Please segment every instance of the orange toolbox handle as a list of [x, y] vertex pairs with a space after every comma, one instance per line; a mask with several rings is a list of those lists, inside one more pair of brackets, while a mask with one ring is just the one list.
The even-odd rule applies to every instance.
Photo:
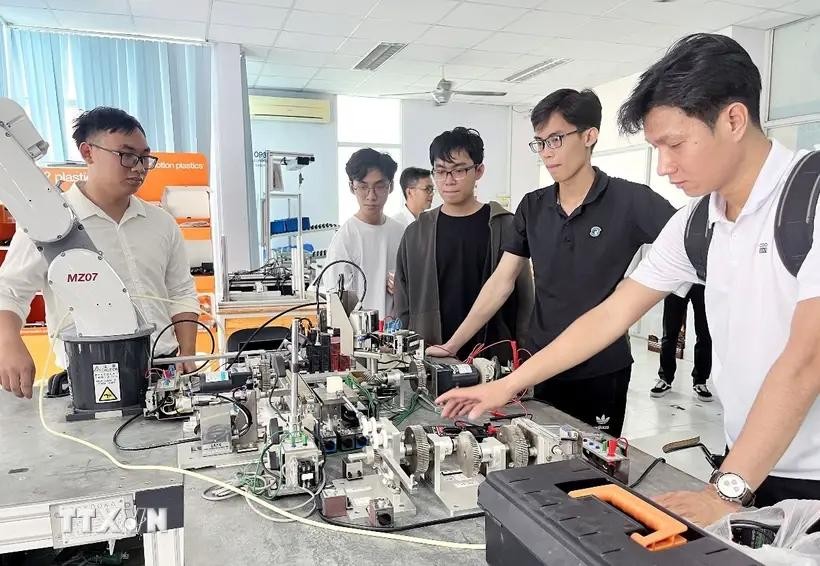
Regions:
[[636, 533], [631, 534], [631, 539], [650, 551], [657, 551], [675, 547], [686, 544], [687, 540], [681, 535], [688, 530], [687, 526], [657, 507], [619, 486], [614, 484], [607, 484], [600, 486], [572, 491], [567, 494], [573, 498], [592, 496], [604, 502], [609, 503], [654, 531], [646, 536]]

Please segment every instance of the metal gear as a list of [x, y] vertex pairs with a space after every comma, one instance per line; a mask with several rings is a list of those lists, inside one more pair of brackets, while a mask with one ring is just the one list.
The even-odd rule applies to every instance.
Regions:
[[465, 431], [461, 431], [456, 438], [456, 460], [463, 473], [468, 477], [473, 477], [479, 473], [481, 462], [481, 450], [477, 440], [472, 433]]
[[423, 363], [419, 363], [414, 359], [409, 365], [407, 373], [415, 376], [409, 380], [412, 390], [416, 391], [420, 390], [425, 391], [427, 387], [427, 374]]
[[430, 444], [425, 431], [422, 426], [416, 425], [411, 425], [404, 430], [404, 443], [406, 448], [405, 461], [402, 467], [406, 473], [417, 476], [421, 476], [427, 471], [430, 461]]
[[509, 467], [517, 468], [527, 466], [529, 461], [529, 446], [523, 432], [515, 425], [510, 424], [501, 426], [496, 434], [496, 438], [507, 447], [507, 461]]

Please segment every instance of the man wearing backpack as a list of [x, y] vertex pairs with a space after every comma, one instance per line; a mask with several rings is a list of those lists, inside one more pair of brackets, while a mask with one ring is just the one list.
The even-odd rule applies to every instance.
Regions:
[[504, 404], [518, 392], [582, 362], [614, 341], [664, 296], [681, 285], [706, 279], [706, 306], [713, 339], [716, 367], [714, 382], [723, 403], [728, 456], [703, 491], [661, 495], [657, 502], [703, 526], [752, 503], [761, 508], [785, 499], [817, 499], [820, 495], [820, 245], [810, 245], [820, 238], [820, 221], [814, 222], [820, 155], [793, 152], [764, 136], [759, 119], [761, 76], [747, 52], [730, 37], [699, 33], [682, 39], [642, 76], [618, 115], [621, 131], [635, 133], [643, 127], [646, 139], [659, 151], [658, 171], [691, 197], [705, 197], [680, 210], [663, 229], [646, 258], [607, 300], [579, 318], [562, 334], [507, 378], [474, 387], [452, 390], [439, 398], [444, 417], [468, 414], [473, 417]]

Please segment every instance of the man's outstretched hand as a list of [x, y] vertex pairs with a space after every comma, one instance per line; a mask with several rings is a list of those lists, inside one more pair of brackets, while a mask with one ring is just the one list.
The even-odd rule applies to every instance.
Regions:
[[434, 345], [427, 348], [425, 353], [429, 357], [436, 357], [440, 358], [453, 357], [457, 357], [456, 353], [449, 348], [448, 346], [444, 345]]
[[707, 527], [728, 514], [744, 510], [739, 504], [723, 500], [717, 493], [713, 486], [709, 485], [701, 491], [683, 491], [666, 493], [652, 499], [671, 511], [702, 527]]
[[515, 396], [516, 390], [510, 387], [506, 378], [495, 381], [470, 387], [451, 389], [436, 399], [436, 404], [443, 406], [442, 417], [447, 418], [455, 418], [466, 415], [472, 420], [480, 418], [482, 414], [503, 407]]

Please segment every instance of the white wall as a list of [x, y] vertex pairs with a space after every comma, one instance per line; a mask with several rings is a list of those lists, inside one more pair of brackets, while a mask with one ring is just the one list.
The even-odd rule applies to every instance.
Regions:
[[642, 134], [631, 136], [620, 136], [617, 125], [617, 114], [621, 104], [628, 98], [641, 73], [637, 73], [598, 86], [593, 89], [601, 100], [602, 106], [602, 122], [598, 142], [595, 149], [596, 153], [606, 152], [612, 150], [621, 149], [646, 143]]
[[510, 108], [511, 135], [510, 154], [510, 177], [511, 197], [510, 210], [514, 211], [525, 194], [542, 186], [539, 180], [539, 169], [541, 162], [540, 157], [529, 149], [528, 144], [533, 138], [533, 131], [530, 120], [529, 112], [515, 111]]
[[[240, 48], [239, 44], [216, 43], [212, 52], [212, 110], [211, 183], [214, 190], [217, 213], [212, 220], [215, 244], [215, 261], [225, 266], [228, 271], [250, 268], [250, 250], [247, 188], [245, 164], [246, 154], [243, 114], [243, 96]], [[219, 238], [225, 236], [227, 258], [222, 258]]]
[[758, 68], [763, 79], [763, 91], [766, 92], [767, 86], [768, 70], [769, 64], [768, 60], [767, 37], [767, 31], [739, 26], [730, 26], [717, 32], [732, 38], [736, 41], [748, 52], [754, 63]]
[[478, 183], [477, 194], [482, 201], [497, 200], [504, 202], [510, 193], [510, 170], [509, 166], [510, 130], [509, 107], [451, 102], [442, 106], [435, 106], [431, 101], [403, 100], [402, 105], [402, 167], [416, 166], [430, 168], [429, 147], [433, 139], [442, 132], [460, 126], [475, 128], [481, 135], [485, 145], [485, 155], [484, 162], [486, 169], [484, 176]]
[[[331, 101], [331, 122], [324, 124], [319, 124], [277, 120], [251, 120], [252, 143], [254, 154], [268, 150], [312, 153], [316, 158], [315, 162], [300, 171], [304, 179], [301, 190], [303, 195], [303, 215], [310, 218], [311, 224], [334, 223], [338, 222], [337, 151], [335, 96], [327, 96]], [[312, 234], [304, 242], [313, 244], [316, 249], [325, 249], [332, 238], [332, 232]], [[288, 217], [287, 200], [277, 200], [271, 204], [271, 220]], [[297, 192], [299, 172], [283, 171], [285, 190], [289, 192]], [[255, 186], [261, 199], [264, 170], [254, 166]], [[294, 96], [286, 93], [254, 90], [253, 94], [265, 94], [273, 96]], [[300, 98], [310, 97], [309, 93], [299, 93]], [[288, 241], [283, 238], [279, 245], [285, 245]], [[295, 216], [296, 211], [293, 207], [290, 215]]]

